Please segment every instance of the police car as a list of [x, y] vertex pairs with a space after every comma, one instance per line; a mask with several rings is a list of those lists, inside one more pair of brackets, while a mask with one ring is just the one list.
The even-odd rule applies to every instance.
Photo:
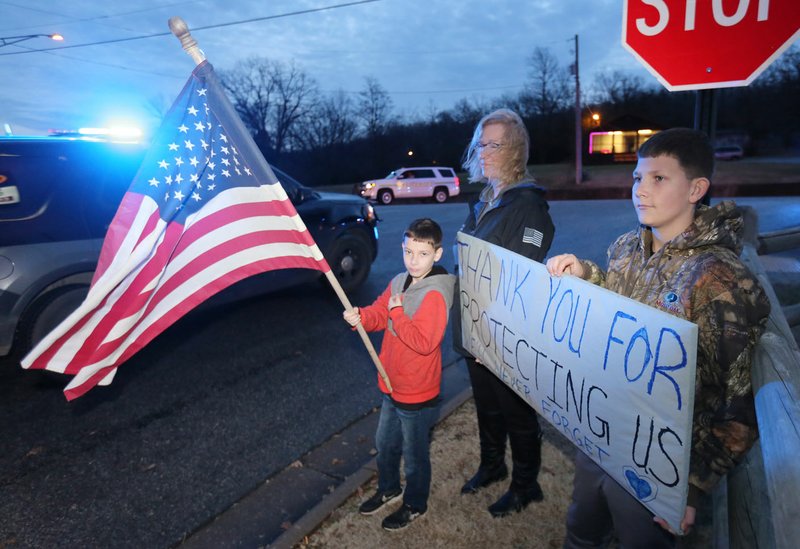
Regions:
[[[81, 138], [53, 137], [0, 137], [0, 357], [12, 353], [20, 357], [79, 305], [87, 293], [106, 231], [144, 156], [145, 147], [137, 143]], [[272, 168], [345, 291], [352, 291], [364, 282], [377, 255], [377, 218], [372, 206], [362, 198], [351, 195], [317, 192], [301, 184], [280, 170]], [[320, 272], [304, 269], [270, 271], [242, 281], [226, 294], [239, 298], [290, 287], [320, 276]]]

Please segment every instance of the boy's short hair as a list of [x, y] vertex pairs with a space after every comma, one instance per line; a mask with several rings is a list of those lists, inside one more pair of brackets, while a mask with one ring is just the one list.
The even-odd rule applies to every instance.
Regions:
[[415, 220], [410, 223], [404, 234], [404, 238], [410, 238], [417, 241], [430, 243], [436, 250], [442, 247], [443, 234], [442, 230], [438, 223], [429, 218], [421, 218]]
[[[673, 157], [677, 160], [689, 179], [704, 178], [708, 179], [710, 184], [713, 175], [715, 160], [713, 147], [707, 135], [703, 131], [687, 128], [672, 128], [657, 133], [642, 144], [637, 153], [638, 158], [650, 158], [664, 155]], [[710, 187], [700, 203], [708, 205], [710, 196]]]

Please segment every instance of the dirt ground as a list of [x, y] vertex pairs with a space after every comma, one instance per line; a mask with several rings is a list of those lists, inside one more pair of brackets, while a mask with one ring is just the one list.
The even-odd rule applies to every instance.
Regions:
[[[565, 530], [564, 522], [571, 492], [574, 463], [574, 447], [546, 422], [542, 421], [544, 431], [542, 469], [539, 478], [545, 497], [544, 501], [531, 504], [522, 512], [498, 519], [489, 514], [487, 507], [502, 495], [507, 487], [507, 482], [495, 484], [473, 495], [460, 495], [460, 487], [473, 474], [478, 462], [477, 425], [474, 404], [470, 398], [436, 427], [431, 447], [432, 470], [433, 480], [428, 512], [402, 531], [389, 533], [381, 528], [382, 519], [397, 508], [399, 502], [371, 516], [363, 516], [358, 513], [358, 505], [376, 491], [376, 479], [371, 480], [341, 506], [314, 532], [298, 545], [296, 549], [341, 548], [351, 549], [472, 548], [495, 547], [518, 548], [557, 548], [563, 545]], [[682, 547], [708, 547], [709, 525], [702, 525], [702, 517], [699, 528], [684, 540]]]

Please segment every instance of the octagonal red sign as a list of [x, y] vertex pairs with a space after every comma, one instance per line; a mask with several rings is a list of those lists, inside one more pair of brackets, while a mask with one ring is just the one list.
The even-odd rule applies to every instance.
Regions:
[[624, 0], [622, 35], [622, 43], [669, 89], [673, 91], [748, 85], [773, 61], [800, 36], [800, 0]]

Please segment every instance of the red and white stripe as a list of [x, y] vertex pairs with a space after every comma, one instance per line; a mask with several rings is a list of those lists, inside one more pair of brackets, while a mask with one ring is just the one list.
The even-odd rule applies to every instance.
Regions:
[[77, 398], [96, 385], [110, 383], [118, 366], [174, 322], [201, 302], [237, 281], [258, 273], [283, 268], [306, 268], [329, 272], [329, 266], [278, 183], [259, 187], [238, 187], [223, 191], [196, 213], [188, 217], [185, 225], [164, 222], [159, 216], [158, 205], [149, 197], [134, 193], [126, 195], [107, 236], [91, 288], [84, 303], [30, 352], [21, 363], [24, 368], [42, 369], [76, 375], [64, 391], [68, 399]]

